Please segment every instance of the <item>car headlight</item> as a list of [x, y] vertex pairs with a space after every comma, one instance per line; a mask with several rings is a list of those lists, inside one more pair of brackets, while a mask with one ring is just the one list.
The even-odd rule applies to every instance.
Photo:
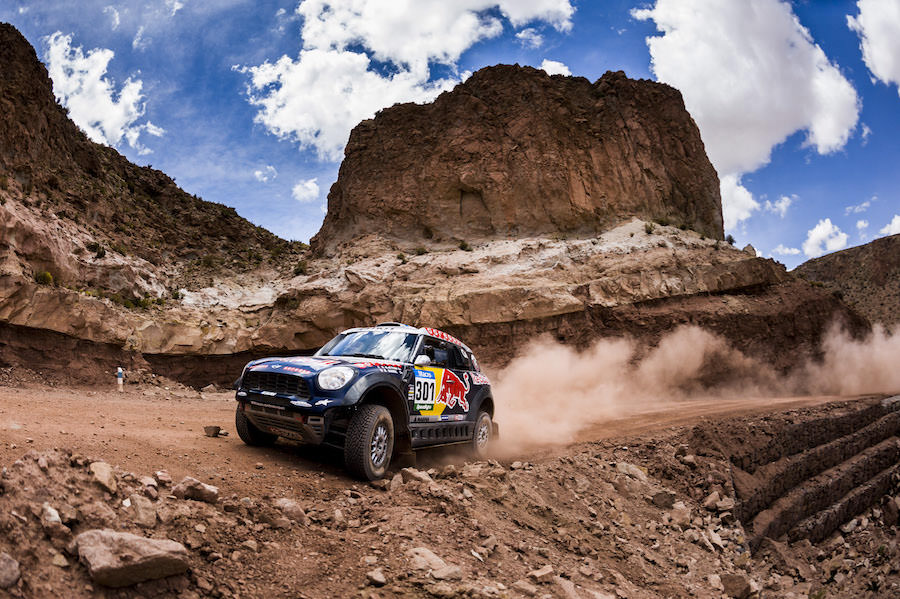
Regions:
[[353, 377], [355, 372], [352, 368], [344, 366], [337, 366], [321, 371], [317, 377], [317, 382], [319, 387], [326, 390], [336, 390], [345, 386]]

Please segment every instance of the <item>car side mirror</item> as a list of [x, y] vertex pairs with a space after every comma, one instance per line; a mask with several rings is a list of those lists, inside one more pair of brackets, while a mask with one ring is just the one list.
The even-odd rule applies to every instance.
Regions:
[[414, 363], [415, 366], [428, 366], [432, 364], [431, 360], [426, 354], [421, 354], [415, 358]]

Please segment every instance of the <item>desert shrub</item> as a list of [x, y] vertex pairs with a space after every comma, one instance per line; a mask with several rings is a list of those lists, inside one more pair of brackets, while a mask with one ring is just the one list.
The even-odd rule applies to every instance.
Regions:
[[51, 273], [47, 271], [41, 271], [35, 274], [35, 282], [41, 285], [45, 285], [52, 286], [54, 281], [53, 277]]
[[406, 264], [407, 260], [406, 256], [402, 253], [398, 253], [396, 257], [402, 264]]
[[306, 275], [308, 271], [308, 264], [307, 260], [303, 259], [294, 266], [293, 272], [295, 276]]
[[179, 300], [183, 298], [183, 294], [180, 290], [176, 289], [172, 289], [170, 294], [172, 299], [175, 300]]
[[655, 229], [655, 225], [651, 222], [647, 222], [646, 224], [645, 222], [645, 232], [648, 234], [652, 234]]
[[127, 254], [127, 251], [124, 245], [120, 243], [114, 243], [110, 245], [110, 249], [118, 253], [123, 256]]
[[655, 222], [662, 226], [667, 226], [671, 224], [671, 221], [666, 217], [662, 217], [655, 219]]
[[149, 297], [144, 297], [136, 300], [136, 306], [140, 308], [144, 309], [148, 308], [155, 303], [154, 299]]
[[687, 225], [682, 223], [683, 224], [678, 225], [678, 228], [683, 231], [687, 230], [688, 228], [688, 226]]
[[207, 254], [203, 256], [200, 260], [201, 266], [208, 268], [214, 267], [216, 264], [216, 260], [215, 256]]
[[9, 185], [7, 175], [2, 175], [4, 176], [0, 176], [0, 190], [7, 190]]
[[102, 245], [95, 241], [87, 243], [85, 247], [90, 251], [94, 253], [94, 257], [97, 259], [103, 258], [105, 256], [106, 252], [105, 248], [102, 247]]
[[471, 246], [467, 241], [463, 240], [459, 244], [458, 248], [464, 251], [472, 251], [473, 249]]
[[731, 245], [733, 246], [735, 243], [735, 238], [733, 237], [734, 236], [730, 234], [726, 236], [725, 241]]
[[427, 249], [423, 246], [418, 246], [420, 247], [415, 248], [415, 254], [419, 256], [423, 255], [427, 253]]

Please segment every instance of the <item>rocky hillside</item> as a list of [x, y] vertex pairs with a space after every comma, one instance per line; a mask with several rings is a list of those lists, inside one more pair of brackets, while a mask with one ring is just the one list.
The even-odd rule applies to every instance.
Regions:
[[865, 316], [872, 322], [894, 327], [900, 320], [900, 234], [874, 240], [867, 244], [826, 255], [809, 261], [797, 267], [794, 273], [840, 296], [857, 311]]
[[150, 293], [158, 297], [169, 287], [194, 287], [213, 276], [250, 270], [264, 261], [294, 249], [291, 244], [239, 217], [232, 208], [204, 201], [181, 190], [170, 177], [152, 168], [135, 166], [110, 147], [95, 144], [68, 118], [66, 110], [56, 103], [48, 73], [25, 38], [10, 24], [0, 24], [0, 211], [0, 253], [5, 273], [30, 277], [47, 271], [58, 284], [104, 290], [131, 299]]
[[[857, 335], [870, 325], [823, 288], [791, 276], [781, 266], [723, 243], [717, 179], [678, 93], [665, 86], [608, 74], [596, 83], [515, 67], [487, 68], [431, 105], [394, 107], [355, 129], [330, 200], [329, 214], [317, 241], [324, 254], [310, 255], [239, 218], [232, 210], [188, 196], [162, 173], [132, 165], [113, 150], [89, 142], [54, 101], [47, 73], [27, 43], [11, 26], [0, 27], [0, 299], [0, 365], [18, 365], [94, 382], [120, 365], [154, 371], [200, 387], [211, 381], [230, 383], [248, 358], [314, 350], [344, 328], [391, 320], [444, 328], [469, 342], [487, 364], [500, 367], [535, 336], [543, 334], [583, 348], [599, 337], [631, 336], [651, 345], [679, 323], [695, 323], [726, 336], [741, 352], [785, 371], [816, 355], [823, 332], [836, 319]], [[414, 195], [427, 187], [439, 195]]]
[[337, 182], [330, 188], [326, 221], [312, 244], [320, 251], [331, 251], [336, 244], [371, 233], [411, 245], [449, 244], [565, 233], [596, 234], [634, 216], [647, 220], [662, 219], [722, 240], [723, 234], [718, 177], [708, 159], [696, 125], [684, 107], [680, 93], [666, 84], [628, 79], [622, 72], [609, 72], [593, 83], [583, 78], [553, 76], [529, 67], [501, 65], [479, 70], [465, 82], [426, 105], [405, 104], [382, 110], [374, 119], [361, 122], [351, 133]]

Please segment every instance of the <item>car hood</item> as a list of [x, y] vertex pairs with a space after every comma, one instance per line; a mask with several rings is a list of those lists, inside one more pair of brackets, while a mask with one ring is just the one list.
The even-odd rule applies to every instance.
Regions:
[[254, 372], [258, 371], [275, 372], [303, 376], [312, 376], [325, 369], [334, 366], [349, 366], [362, 372], [377, 371], [398, 374], [402, 371], [404, 364], [383, 360], [374, 360], [366, 358], [346, 357], [331, 357], [298, 356], [296, 357], [280, 357], [266, 358], [250, 362], [247, 366], [246, 372]]

